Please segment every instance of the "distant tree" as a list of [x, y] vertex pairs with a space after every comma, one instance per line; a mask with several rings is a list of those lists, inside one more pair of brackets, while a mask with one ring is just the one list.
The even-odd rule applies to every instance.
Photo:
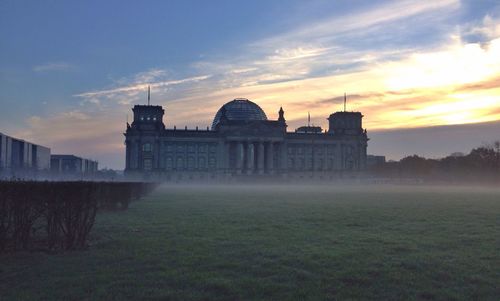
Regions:
[[423, 157], [420, 157], [416, 155], [412, 155], [414, 156], [409, 156], [404, 158], [400, 160], [400, 167], [399, 167], [403, 174], [408, 175], [419, 176], [423, 176], [430, 175], [434, 170], [437, 163], [436, 160], [431, 159], [427, 159]]
[[397, 162], [388, 162], [377, 167], [371, 170], [375, 175], [387, 177], [417, 177], [422, 179], [435, 180], [477, 182], [500, 182], [500, 141], [496, 141], [491, 144], [484, 145], [473, 149], [469, 154], [455, 153], [441, 159], [428, 159], [416, 155], [408, 156]]
[[116, 180], [118, 177], [118, 173], [114, 170], [105, 168], [98, 171], [97, 174], [99, 178], [109, 180]]
[[465, 154], [461, 152], [455, 152], [451, 154], [450, 153], [450, 157], [461, 157], [465, 156]]

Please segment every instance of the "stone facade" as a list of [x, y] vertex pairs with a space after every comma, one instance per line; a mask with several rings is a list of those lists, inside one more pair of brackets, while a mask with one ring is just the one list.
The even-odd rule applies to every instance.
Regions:
[[307, 132], [307, 127], [302, 127], [300, 131], [288, 132], [283, 110], [280, 108], [278, 120], [268, 120], [265, 114], [259, 106], [246, 99], [236, 99], [222, 106], [217, 113], [211, 129], [165, 129], [163, 121], [164, 110], [161, 106], [137, 105], [133, 108], [134, 120], [131, 125], [127, 124], [125, 136], [126, 152], [126, 175], [133, 177], [150, 177], [162, 180], [190, 180], [215, 179], [239, 177], [274, 177], [297, 178], [311, 177], [318, 178], [331, 178], [347, 172], [354, 173], [364, 170], [366, 166], [367, 135], [361, 124], [362, 115], [358, 112], [338, 112], [329, 116], [329, 131], [318, 131], [316, 126]]

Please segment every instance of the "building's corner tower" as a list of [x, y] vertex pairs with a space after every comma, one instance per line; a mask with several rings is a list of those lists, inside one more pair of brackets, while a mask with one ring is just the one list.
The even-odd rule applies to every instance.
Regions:
[[362, 122], [363, 115], [359, 112], [347, 112], [336, 112], [330, 115], [328, 119], [329, 123], [329, 127], [328, 132], [331, 134], [337, 134], [358, 135], [363, 133]]
[[165, 127], [163, 122], [164, 110], [162, 106], [142, 105], [135, 105], [133, 109], [132, 108], [134, 118], [132, 123], [131, 128], [143, 131], [148, 131], [155, 130], [164, 129]]
[[130, 174], [136, 171], [141, 172], [151, 172], [159, 168], [160, 144], [160, 137], [165, 128], [163, 121], [164, 109], [158, 105], [149, 105], [149, 88], [148, 90], [148, 105], [135, 105], [132, 110], [133, 112], [133, 121], [131, 125], [127, 124], [127, 128], [125, 133], [126, 157], [126, 161], [125, 172]]
[[344, 111], [336, 112], [330, 115], [328, 119], [329, 123], [328, 133], [339, 137], [340, 141], [339, 150], [340, 161], [342, 170], [363, 170], [366, 168], [367, 148], [368, 139], [366, 130], [363, 129], [362, 122], [363, 115], [359, 112], [346, 112], [346, 97], [344, 94]]

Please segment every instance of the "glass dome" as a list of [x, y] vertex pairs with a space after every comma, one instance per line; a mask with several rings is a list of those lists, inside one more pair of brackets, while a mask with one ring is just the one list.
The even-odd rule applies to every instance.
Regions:
[[237, 98], [227, 103], [220, 108], [217, 112], [214, 118], [212, 125], [212, 130], [214, 130], [216, 126], [220, 121], [221, 116], [223, 108], [224, 108], [226, 112], [226, 116], [228, 120], [267, 120], [267, 117], [263, 110], [256, 104], [248, 99], [242, 98]]

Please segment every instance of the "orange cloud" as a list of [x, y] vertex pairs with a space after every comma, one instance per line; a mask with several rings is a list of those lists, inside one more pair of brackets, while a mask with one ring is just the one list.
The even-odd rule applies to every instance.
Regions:
[[[408, 128], [488, 122], [500, 120], [500, 52], [499, 21], [487, 17], [482, 27], [469, 28], [470, 33], [482, 33], [488, 40], [482, 43], [469, 43], [453, 35], [440, 46], [424, 51], [415, 51], [411, 49], [393, 50], [359, 50], [339, 49], [332, 45], [305, 44], [301, 45], [279, 45], [291, 37], [302, 38], [311, 32], [320, 37], [328, 36], [332, 23], [323, 22], [313, 27], [256, 42], [252, 49], [258, 49], [271, 45], [280, 47], [261, 56], [242, 61], [216, 62], [200, 62], [192, 66], [202, 75], [176, 80], [165, 80], [166, 72], [156, 69], [139, 75], [130, 82], [121, 82], [118, 87], [78, 94], [84, 100], [80, 109], [43, 118], [34, 116], [28, 122], [28, 129], [21, 136], [27, 139], [33, 138], [60, 151], [100, 155], [123, 151], [124, 114], [130, 114], [133, 104], [145, 101], [145, 92], [148, 85], [152, 85], [154, 103], [165, 107], [165, 122], [168, 127], [205, 127], [211, 124], [214, 115], [221, 105], [237, 97], [246, 97], [259, 104], [270, 119], [276, 119], [279, 107], [283, 106], [290, 131], [306, 122], [307, 112], [311, 112], [312, 122], [326, 128], [328, 115], [343, 108], [342, 97], [345, 91], [348, 95], [348, 110], [360, 111], [365, 115], [364, 126], [370, 130]], [[345, 31], [371, 24], [379, 24], [400, 18], [399, 11], [390, 9], [388, 15], [381, 10], [369, 15], [370, 19], [356, 18], [361, 24], [342, 23]], [[459, 2], [445, 0], [411, 6], [408, 1], [398, 5], [409, 6], [408, 15], [412, 16], [421, 12], [447, 8], [455, 9]], [[346, 70], [315, 73], [311, 71], [329, 64], [333, 66], [355, 62], [360, 64]]]

